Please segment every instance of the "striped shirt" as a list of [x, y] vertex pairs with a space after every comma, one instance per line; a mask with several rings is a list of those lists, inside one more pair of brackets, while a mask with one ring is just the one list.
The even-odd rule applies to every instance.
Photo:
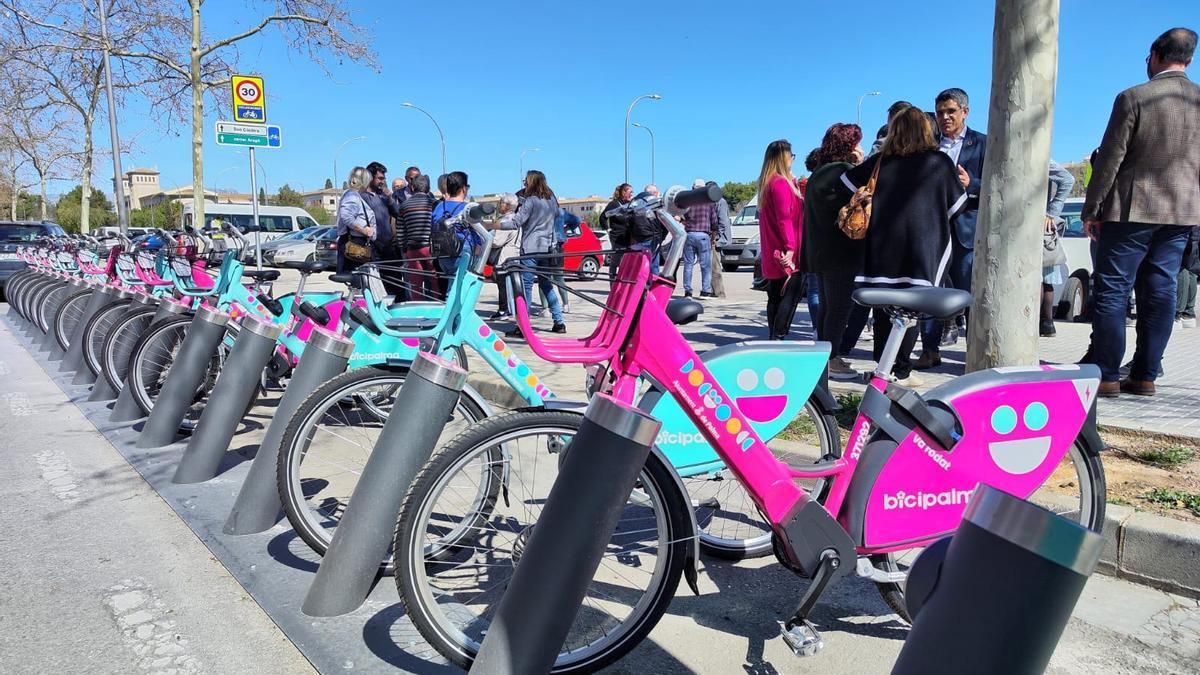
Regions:
[[408, 198], [400, 205], [396, 237], [405, 249], [424, 248], [430, 246], [430, 241], [434, 200], [428, 193], [415, 193]]

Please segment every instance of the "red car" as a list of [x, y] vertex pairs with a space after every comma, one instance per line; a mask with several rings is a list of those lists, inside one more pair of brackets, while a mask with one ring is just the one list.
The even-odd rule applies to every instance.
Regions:
[[[605, 248], [603, 243], [592, 230], [587, 223], [581, 221], [578, 229], [567, 229], [568, 238], [564, 246], [564, 269], [568, 272], [574, 272], [582, 279], [594, 279], [599, 272], [604, 261], [604, 254], [595, 253]], [[492, 266], [487, 266], [484, 271], [485, 275], [490, 277], [492, 273]]]

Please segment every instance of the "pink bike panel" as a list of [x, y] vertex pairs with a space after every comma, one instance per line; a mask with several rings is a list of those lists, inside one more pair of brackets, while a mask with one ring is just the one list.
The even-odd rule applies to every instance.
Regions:
[[867, 506], [863, 531], [865, 547], [872, 549], [931, 538], [955, 530], [976, 485], [984, 483], [1026, 499], [1052, 474], [1075, 440], [1089, 413], [1099, 381], [1089, 378], [1046, 381], [1022, 382], [972, 391], [949, 402], [964, 425], [962, 440], [950, 451], [942, 451], [918, 431], [913, 431], [898, 447], [877, 478]]

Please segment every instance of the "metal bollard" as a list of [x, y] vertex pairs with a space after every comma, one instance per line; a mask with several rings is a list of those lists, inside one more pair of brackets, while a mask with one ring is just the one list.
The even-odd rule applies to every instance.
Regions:
[[978, 673], [1040, 673], [1044, 672], [1089, 576], [1094, 571], [1105, 543], [1102, 536], [1040, 507], [980, 483], [955, 534], [928, 547], [912, 565], [906, 587], [907, 606], [915, 621], [893, 670], [894, 674]]
[[309, 616], [332, 616], [344, 614], [358, 608], [368, 595], [393, 538], [396, 521], [406, 491], [416, 474], [429, 458], [444, 428], [444, 423], [430, 422], [450, 419], [465, 384], [467, 373], [451, 361], [423, 352], [418, 354], [398, 394], [373, 450], [366, 463], [302, 606], [302, 611]]
[[[86, 337], [86, 325], [92, 321], [90, 317], [84, 325], [84, 329], [80, 331], [80, 367], [72, 380], [71, 385], [91, 385], [96, 381], [97, 375], [92, 372], [85, 362], [86, 357], [83, 353], [84, 348], [83, 344]], [[109, 287], [111, 291], [106, 291], [107, 299], [99, 309], [103, 309], [116, 300], [131, 300], [136, 296], [131, 292], [125, 289]]]
[[560, 471], [518, 565], [511, 578], [470, 672], [474, 673], [501, 674], [549, 673], [572, 625], [661, 425], [658, 420], [635, 408], [601, 393], [592, 398], [579, 431], [569, 443]]
[[228, 314], [206, 306], [200, 306], [189, 325], [186, 336], [168, 373], [144, 428], [135, 446], [139, 448], [151, 448], [169, 445], [178, 438], [180, 426], [210, 363], [211, 358], [216, 351], [225, 333], [225, 328], [230, 318]]
[[87, 367], [83, 365], [82, 334], [87, 323], [99, 309], [115, 298], [116, 287], [106, 286], [96, 286], [92, 293], [78, 322], [72, 331], [69, 345], [60, 367], [60, 373], [72, 372]]
[[[35, 345], [41, 350], [48, 351], [47, 361], [61, 361], [65, 354], [56, 337], [53, 325], [44, 334], [38, 330], [34, 336]], [[64, 282], [66, 289], [64, 298], [78, 291], [88, 287], [88, 283], [81, 279], [71, 279]], [[50, 317], [52, 322], [54, 317]]]
[[[117, 399], [118, 393], [110, 384], [107, 378], [101, 375], [97, 379], [87, 400], [93, 402]], [[133, 299], [119, 319], [122, 319], [131, 314], [154, 306], [156, 302], [152, 296], [141, 294], [133, 294]]]
[[208, 403], [199, 420], [173, 478], [173, 483], [198, 483], [215, 477], [220, 462], [231, 442], [236, 429], [257, 390], [263, 370], [274, 351], [283, 327], [248, 315], [241, 324], [241, 330], [217, 379]]
[[262, 440], [223, 530], [227, 534], [241, 535], [261, 532], [273, 527], [278, 520], [282, 505], [278, 493], [276, 477], [279, 447], [284, 431], [302, 402], [323, 383], [345, 371], [354, 343], [321, 328], [313, 330], [285, 391], [276, 408], [270, 425]]
[[[127, 381], [118, 396], [110, 417], [110, 422], [127, 422], [141, 419], [144, 415], [134, 396]], [[186, 306], [173, 300], [167, 299], [159, 303], [158, 308], [147, 327], [169, 316], [186, 314], [190, 309]], [[141, 335], [130, 335], [129, 339], [135, 342]]]

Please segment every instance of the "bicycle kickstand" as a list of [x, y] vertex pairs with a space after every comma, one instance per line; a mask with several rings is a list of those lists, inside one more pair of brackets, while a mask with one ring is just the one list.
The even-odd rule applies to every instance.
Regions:
[[781, 636], [797, 657], [810, 656], [820, 651], [823, 647], [823, 640], [813, 624], [806, 619], [808, 615], [828, 586], [841, 564], [840, 556], [835, 549], [831, 548], [822, 551], [818, 565], [811, 582], [793, 616], [785, 622], [780, 622]]

